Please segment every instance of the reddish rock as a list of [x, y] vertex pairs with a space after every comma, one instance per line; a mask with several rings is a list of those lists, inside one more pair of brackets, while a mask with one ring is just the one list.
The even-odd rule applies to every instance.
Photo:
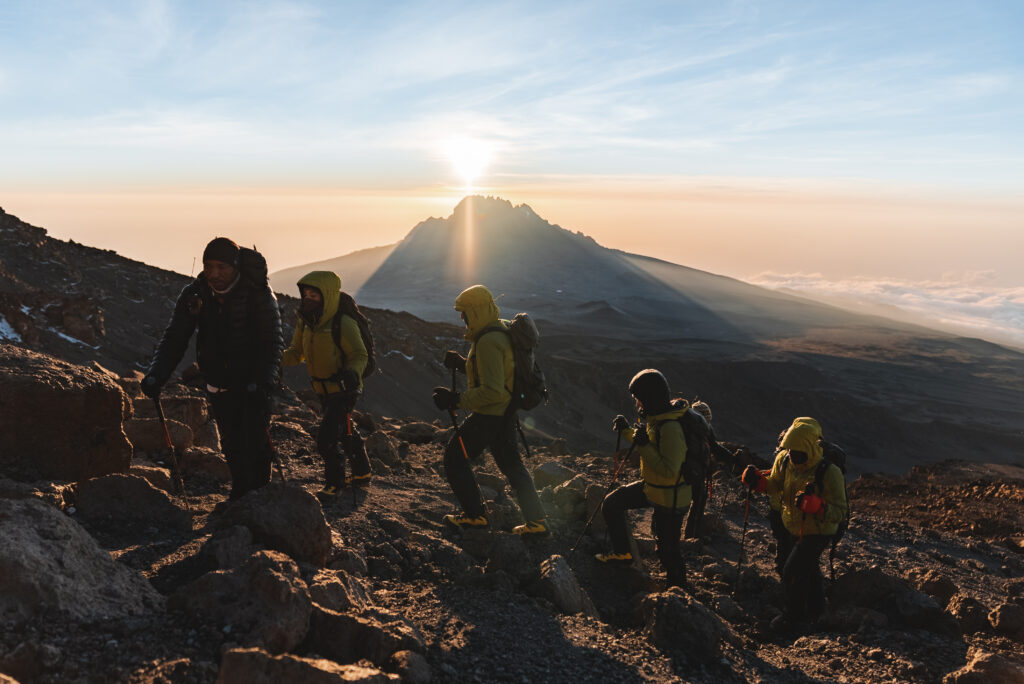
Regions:
[[123, 419], [130, 414], [130, 404], [120, 385], [105, 374], [42, 354], [9, 345], [0, 345], [0, 470], [8, 477], [24, 481], [41, 479], [75, 481], [106, 474], [128, 471], [133, 449], [122, 428]]
[[403, 650], [423, 651], [425, 647], [423, 638], [418, 629], [409, 621], [399, 616], [376, 610], [369, 610], [357, 615], [340, 613], [314, 604], [307, 645], [312, 650], [340, 662], [353, 662], [365, 658], [379, 665], [386, 664], [393, 653]]
[[219, 674], [216, 680], [218, 684], [278, 684], [283, 681], [306, 684], [383, 684], [400, 681], [400, 676], [382, 672], [378, 669], [356, 665], [343, 665], [324, 659], [306, 658], [288, 654], [274, 656], [260, 649], [232, 649], [223, 655]]
[[945, 676], [942, 680], [943, 684], [1019, 684], [1024, 681], [1024, 669], [1002, 656], [991, 653], [976, 651], [970, 661], [962, 668]]
[[[124, 430], [136, 451], [156, 454], [168, 451], [166, 440], [160, 421], [156, 418], [135, 418], [124, 422]], [[170, 418], [166, 418], [166, 423], [172, 442], [181, 452], [193, 445], [194, 438], [192, 430], [186, 425]]]
[[78, 515], [85, 520], [108, 524], [112, 523], [118, 526], [144, 524], [160, 527], [166, 526], [186, 531], [191, 529], [192, 516], [190, 512], [179, 507], [165, 491], [156, 488], [145, 479], [139, 476], [115, 474], [80, 482], [75, 486], [74, 493]]

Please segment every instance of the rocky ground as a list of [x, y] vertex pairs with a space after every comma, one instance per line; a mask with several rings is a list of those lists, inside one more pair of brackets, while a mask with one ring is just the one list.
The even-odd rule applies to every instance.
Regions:
[[[820, 624], [793, 634], [770, 629], [783, 597], [774, 573], [764, 500], [751, 505], [745, 541], [746, 562], [737, 588], [736, 568], [745, 511], [743, 493], [731, 472], [716, 472], [704, 538], [684, 544], [692, 591], [665, 591], [646, 512], [634, 514], [633, 530], [640, 561], [630, 568], [603, 568], [591, 556], [606, 546], [601, 523], [572, 551], [610, 476], [612, 441], [607, 452], [569, 453], [563, 441], [535, 445], [529, 465], [550, 515], [551, 535], [527, 542], [509, 533], [520, 517], [505, 482], [488, 456], [476, 468], [491, 520], [491, 529], [463, 532], [446, 528], [440, 520], [456, 506], [442, 475], [442, 450], [450, 431], [442, 423], [360, 414], [375, 473], [371, 486], [318, 503], [321, 468], [315, 453], [316, 410], [288, 390], [277, 399], [272, 434], [281, 462], [273, 484], [215, 513], [227, 490], [222, 458], [208, 438], [198, 395], [185, 385], [171, 388], [169, 403], [188, 445], [183, 495], [173, 497], [159, 444], [136, 450], [131, 469], [71, 483], [50, 476], [29, 482], [0, 481], [0, 672], [23, 682], [401, 681], [418, 682], [677, 681], [1024, 682], [1024, 561], [1019, 521], [1024, 520], [1024, 468], [946, 462], [898, 476], [862, 476], [849, 487], [854, 514], [849, 533], [838, 549], [828, 612]], [[147, 419], [135, 379], [120, 380], [136, 407], [128, 423], [142, 445]]]

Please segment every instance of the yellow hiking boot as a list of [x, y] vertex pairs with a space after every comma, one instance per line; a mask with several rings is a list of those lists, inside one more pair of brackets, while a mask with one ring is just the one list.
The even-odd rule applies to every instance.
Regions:
[[364, 486], [369, 484], [372, 477], [372, 473], [368, 473], [361, 475], [351, 475], [345, 477], [345, 485], [351, 485]]
[[485, 527], [489, 524], [486, 516], [482, 516], [471, 517], [464, 514], [449, 514], [444, 517], [444, 522], [451, 525], [459, 528], [470, 527]]
[[326, 484], [315, 494], [319, 497], [330, 497], [335, 496], [341, 493], [342, 487], [339, 485], [332, 485]]
[[512, 531], [515, 534], [523, 536], [538, 535], [548, 534], [548, 530], [544, 519], [527, 521], [523, 524], [514, 527]]
[[627, 565], [632, 564], [633, 558], [630, 552], [620, 553], [605, 553], [595, 554], [595, 559], [602, 563], [614, 565]]

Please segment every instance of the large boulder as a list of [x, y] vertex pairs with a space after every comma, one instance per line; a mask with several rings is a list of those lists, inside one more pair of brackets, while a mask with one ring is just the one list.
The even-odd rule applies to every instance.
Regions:
[[0, 618], [17, 623], [48, 620], [79, 620], [85, 622], [145, 614], [161, 608], [164, 600], [144, 578], [111, 558], [82, 527], [55, 508], [34, 499], [16, 500], [0, 499]]
[[178, 506], [166, 492], [155, 487], [145, 478], [134, 475], [113, 474], [80, 482], [75, 486], [74, 495], [78, 514], [83, 520], [102, 525], [145, 525], [159, 528], [164, 527], [187, 531], [191, 529], [192, 514]]
[[[163, 426], [157, 418], [134, 418], [124, 422], [124, 430], [136, 451], [156, 455], [168, 451]], [[193, 446], [194, 436], [192, 429], [186, 425], [176, 420], [168, 418], [165, 423], [173, 444], [181, 451]]]
[[976, 651], [970, 661], [962, 668], [945, 676], [942, 680], [943, 684], [1019, 684], [1024, 681], [1024, 669], [1001, 655], [986, 652]]
[[645, 623], [645, 633], [656, 646], [666, 651], [679, 650], [694, 660], [709, 661], [718, 657], [722, 640], [734, 641], [736, 637], [725, 623], [713, 612], [686, 592], [678, 588], [672, 588], [664, 593], [651, 594], [643, 599], [642, 606]]
[[376, 431], [367, 436], [365, 443], [365, 448], [367, 456], [371, 459], [376, 458], [391, 468], [400, 466], [402, 462], [398, 454], [397, 446], [392, 438], [383, 431]]
[[934, 598], [914, 589], [904, 580], [888, 575], [876, 565], [866, 569], [854, 570], [840, 576], [830, 589], [833, 608], [837, 610], [845, 606], [857, 606], [874, 610], [883, 614], [894, 624], [931, 631], [935, 633], [953, 637], [960, 636], [960, 628], [955, 618], [943, 609]]
[[504, 571], [521, 583], [534, 579], [538, 573], [536, 563], [532, 560], [529, 549], [520, 535], [499, 532], [494, 535], [488, 553], [486, 568], [487, 572]]
[[[166, 394], [161, 397], [161, 404], [166, 418], [183, 424], [193, 431], [197, 430], [211, 419], [207, 401], [203, 396], [179, 395], [170, 395]], [[133, 400], [135, 418], [158, 418], [155, 404], [150, 398], [139, 398]]]
[[1017, 603], [1004, 603], [990, 612], [988, 616], [988, 620], [995, 631], [1011, 638], [1021, 640], [1024, 636], [1024, 605]]
[[418, 628], [405, 618], [378, 610], [369, 610], [357, 615], [337, 612], [319, 605], [314, 605], [306, 647], [310, 650], [339, 662], [354, 662], [365, 658], [378, 665], [385, 665], [395, 652], [409, 650], [421, 653], [425, 650], [424, 639]]
[[276, 653], [292, 650], [302, 641], [308, 631], [312, 604], [298, 567], [290, 557], [275, 551], [260, 551], [255, 553], [238, 568], [210, 572], [175, 592], [170, 599], [168, 607], [215, 621], [221, 625], [224, 632], [232, 634], [239, 643], [245, 646], [257, 646]]
[[298, 561], [308, 562], [321, 567], [325, 565], [332, 547], [331, 531], [319, 502], [315, 497], [300, 487], [274, 482], [251, 492], [232, 502], [221, 517], [220, 523], [224, 525], [243, 525], [252, 531], [255, 541], [267, 547], [287, 554]]
[[401, 681], [399, 676], [382, 672], [378, 669], [355, 665], [341, 665], [330, 660], [307, 658], [286, 654], [275, 656], [257, 648], [228, 650], [223, 656], [216, 684], [277, 684], [281, 682], [300, 682], [304, 684], [384, 684]]
[[537, 582], [535, 587], [538, 594], [549, 600], [565, 614], [583, 613], [592, 616], [597, 616], [597, 612], [589, 597], [579, 584], [575, 575], [563, 556], [559, 555], [554, 555], [541, 563], [540, 570], [540, 578]]
[[947, 605], [947, 611], [956, 619], [965, 635], [983, 631], [988, 628], [988, 609], [979, 601], [967, 593], [962, 592], [952, 596]]
[[71, 364], [49, 356], [10, 345], [0, 345], [0, 469], [7, 477], [23, 481], [50, 480], [75, 481], [106, 474], [128, 471], [132, 456], [132, 447], [122, 428], [123, 420], [131, 415], [131, 406], [121, 386], [107, 374], [82, 366]]

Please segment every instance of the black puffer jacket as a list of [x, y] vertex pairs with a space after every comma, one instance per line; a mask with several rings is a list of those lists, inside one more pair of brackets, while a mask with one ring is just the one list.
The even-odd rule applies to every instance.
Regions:
[[202, 274], [184, 288], [178, 297], [171, 320], [159, 344], [149, 372], [160, 386], [165, 383], [183, 356], [197, 327], [197, 360], [206, 383], [221, 388], [244, 387], [251, 383], [268, 386], [276, 382], [280, 365], [282, 342], [280, 314], [276, 298], [269, 286], [264, 269], [260, 283], [258, 272], [255, 278], [243, 274], [236, 285], [224, 296], [215, 295]]

